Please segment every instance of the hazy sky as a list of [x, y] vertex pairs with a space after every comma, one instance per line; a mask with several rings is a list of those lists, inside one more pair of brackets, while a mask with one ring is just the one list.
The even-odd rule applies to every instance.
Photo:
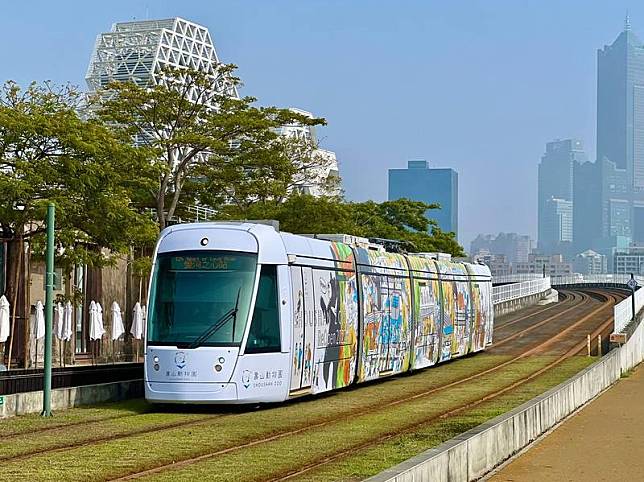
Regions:
[[179, 16], [208, 26], [222, 61], [236, 63], [245, 86], [241, 94], [256, 96], [262, 104], [300, 107], [326, 118], [329, 124], [321, 132], [322, 146], [337, 152], [348, 199], [386, 199], [388, 167], [405, 167], [407, 159], [424, 158], [436, 167], [452, 167], [459, 172], [460, 192], [459, 237], [468, 249], [470, 240], [479, 232], [513, 231], [536, 235], [536, 173], [545, 142], [556, 138], [579, 137], [584, 141], [590, 160], [595, 158], [595, 122], [596, 50], [614, 40], [623, 27], [625, 12], [629, 9], [633, 31], [644, 38], [644, 6], [641, 2], [572, 0], [388, 1], [275, 0], [237, 1], [198, 0], [14, 1], [3, 0], [0, 33], [0, 80], [13, 79], [21, 83], [48, 79], [82, 85], [96, 35], [118, 21]]

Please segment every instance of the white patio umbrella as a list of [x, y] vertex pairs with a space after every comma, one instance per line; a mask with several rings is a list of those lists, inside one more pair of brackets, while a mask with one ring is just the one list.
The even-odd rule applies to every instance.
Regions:
[[42, 303], [39, 299], [36, 304], [35, 313], [35, 318], [36, 326], [35, 339], [38, 340], [45, 336], [45, 328], [44, 307]]
[[98, 323], [97, 325], [100, 329], [100, 337], [98, 338], [101, 338], [106, 332], [104, 328], [104, 322], [102, 304], [101, 306], [100, 302], [96, 302]]
[[[130, 332], [135, 339], [140, 340], [143, 335], [144, 315], [143, 310], [140, 303], [138, 301], [133, 308], [133, 320]], [[136, 360], [138, 363], [139, 353], [139, 345], [138, 340], [136, 343]]]
[[37, 368], [38, 362], [38, 340], [45, 336], [45, 330], [44, 307], [42, 303], [39, 299], [36, 304], [35, 313], [35, 333], [36, 349], [35, 364]]
[[101, 339], [105, 331], [103, 327], [102, 312], [102, 308], [98, 302], [91, 301], [90, 305], [89, 316], [90, 330], [89, 334], [90, 340], [96, 340]]
[[60, 340], [59, 347], [59, 360], [62, 367], [63, 361], [63, 345], [62, 341], [63, 337], [64, 313], [64, 309], [63, 304], [59, 302], [56, 305], [54, 309], [54, 333], [56, 337]]
[[55, 335], [59, 340], [63, 340], [64, 316], [64, 308], [63, 304], [59, 302], [56, 306], [54, 310], [54, 331]]
[[0, 343], [5, 343], [8, 338], [10, 330], [10, 305], [6, 297], [3, 294], [0, 298]]
[[111, 305], [112, 323], [112, 340], [116, 340], [120, 337], [125, 333], [125, 329], [123, 323], [121, 310], [119, 304], [115, 301]]
[[64, 308], [64, 323], [62, 335], [62, 339], [66, 341], [70, 341], [73, 334], [72, 325], [73, 311], [71, 302], [67, 301]]
[[131, 327], [130, 332], [135, 339], [140, 340], [143, 335], [143, 331], [144, 313], [140, 303], [138, 301], [133, 308], [133, 322]]

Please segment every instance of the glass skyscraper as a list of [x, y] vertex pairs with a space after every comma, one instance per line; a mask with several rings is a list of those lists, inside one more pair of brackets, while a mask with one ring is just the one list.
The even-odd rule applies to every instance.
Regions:
[[441, 230], [447, 232], [454, 232], [458, 235], [458, 173], [451, 168], [429, 168], [428, 162], [424, 160], [409, 160], [407, 169], [389, 169], [388, 200], [406, 198], [416, 201], [421, 201], [429, 204], [436, 203], [440, 204], [441, 209], [428, 211], [426, 214], [428, 218], [436, 220]]
[[544, 254], [562, 254], [560, 243], [564, 242], [568, 243], [572, 242], [573, 215], [573, 177], [575, 164], [586, 160], [586, 155], [581, 141], [576, 139], [555, 140], [546, 144], [546, 151], [541, 160], [538, 172], [538, 247]]
[[597, 107], [597, 165], [602, 183], [602, 248], [614, 247], [619, 239], [644, 242], [644, 239], [633, 239], [644, 235], [644, 160], [644, 45], [632, 31], [627, 17], [624, 29], [613, 43], [598, 50]]

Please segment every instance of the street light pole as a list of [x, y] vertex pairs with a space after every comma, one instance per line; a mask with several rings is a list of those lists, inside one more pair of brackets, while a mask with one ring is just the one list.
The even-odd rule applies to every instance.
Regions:
[[46, 226], [47, 230], [46, 251], [46, 290], [45, 301], [45, 337], [43, 393], [43, 409], [41, 415], [45, 417], [51, 417], [51, 389], [52, 367], [52, 330], [53, 308], [54, 268], [54, 234], [55, 208], [53, 203], [49, 203], [47, 210], [47, 221]]

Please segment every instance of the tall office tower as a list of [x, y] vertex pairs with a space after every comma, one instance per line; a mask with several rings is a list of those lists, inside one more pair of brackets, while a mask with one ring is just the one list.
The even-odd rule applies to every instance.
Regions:
[[[602, 197], [602, 219], [603, 249], [615, 247], [621, 236], [633, 240], [633, 235], [644, 236], [644, 53], [644, 45], [632, 31], [627, 16], [624, 29], [613, 43], [598, 50], [597, 107], [597, 158], [601, 163], [601, 176], [604, 181], [609, 177], [618, 178], [619, 184], [625, 183], [626, 191], [611, 189], [611, 183], [604, 182]], [[624, 208], [628, 211], [628, 223], [624, 219]], [[604, 163], [605, 158], [614, 164]]]
[[567, 256], [571, 254], [571, 249], [573, 230], [573, 205], [572, 201], [552, 197], [546, 201], [543, 211], [543, 223], [539, 241], [542, 254], [546, 253], [563, 254]]
[[575, 163], [584, 162], [586, 158], [582, 142], [576, 139], [555, 140], [546, 144], [546, 151], [541, 160], [538, 172], [538, 249], [547, 254], [556, 254], [561, 253], [559, 243], [563, 241], [571, 241], [572, 231], [570, 235], [570, 239], [562, 239], [564, 235], [553, 230], [559, 218], [551, 218], [561, 215], [552, 207], [557, 204], [551, 200], [569, 203], [571, 208], [570, 217], [566, 214], [566, 222], [570, 222], [570, 229], [572, 230], [573, 176]]
[[86, 76], [86, 81], [90, 90], [95, 91], [106, 86], [111, 81], [132, 81], [140, 85], [154, 85], [162, 80], [160, 75], [164, 67], [185, 68], [192, 68], [212, 75], [214, 90], [237, 98], [236, 89], [221, 76], [217, 75], [217, 68], [220, 64], [208, 28], [177, 17], [168, 19], [114, 23], [110, 32], [98, 34]]
[[573, 181], [573, 250], [576, 255], [592, 248], [598, 249], [602, 238], [602, 187], [600, 163], [586, 162], [575, 162]]
[[407, 169], [389, 169], [388, 200], [394, 200], [403, 198], [430, 203], [440, 203], [441, 209], [428, 211], [426, 214], [428, 218], [435, 219], [442, 231], [458, 233], [458, 173], [451, 168], [429, 168], [428, 162], [424, 160], [409, 160]]

